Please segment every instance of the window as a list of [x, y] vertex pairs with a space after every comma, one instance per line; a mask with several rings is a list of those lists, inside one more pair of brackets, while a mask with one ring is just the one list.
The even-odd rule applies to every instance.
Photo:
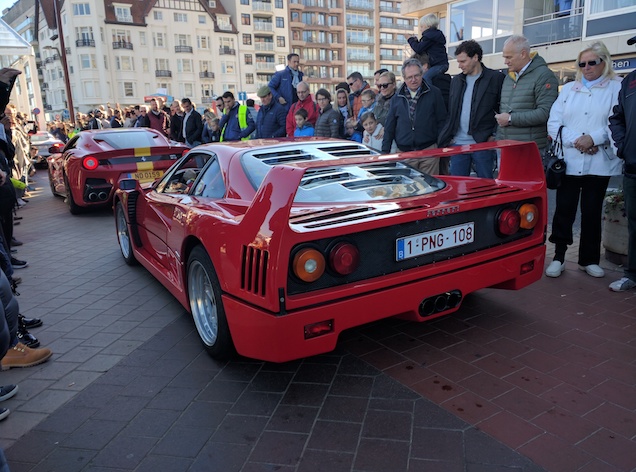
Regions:
[[215, 9], [216, 7], [216, 0], [209, 0], [208, 3], [208, 7], [212, 9]]
[[140, 33], [139, 31], [139, 39], [140, 45], [145, 46], [147, 45], [146, 33], [145, 31], [141, 31]]
[[233, 61], [222, 61], [221, 64], [221, 69], [222, 73], [227, 74], [234, 74], [235, 72], [235, 62]]
[[170, 83], [166, 83], [158, 82], [157, 85], [157, 89], [161, 89], [165, 90], [167, 95], [171, 95], [171, 85]]
[[253, 58], [252, 54], [245, 54], [244, 58], [245, 64], [249, 65], [253, 64]]
[[95, 55], [93, 54], [80, 54], [79, 57], [80, 68], [83, 69], [96, 69], [96, 62]]
[[231, 30], [232, 28], [230, 20], [229, 15], [220, 15], [216, 14], [216, 20], [218, 28], [222, 30]]
[[178, 59], [177, 62], [177, 71], [180, 72], [192, 72], [193, 70], [193, 63], [191, 59]]
[[246, 84], [254, 84], [254, 74], [252, 73], [246, 73], [245, 80], [246, 78]]
[[199, 14], [198, 19], [199, 24], [206, 24], [207, 20], [206, 16], [204, 15], [200, 15]]
[[283, 28], [285, 27], [284, 22], [284, 18], [282, 17], [276, 17], [276, 27], [279, 28]]
[[597, 14], [606, 13], [614, 10], [627, 9], [629, 8], [633, 10], [634, 7], [636, 7], [636, 0], [590, 0], [590, 14]]
[[243, 34], [242, 36], [242, 40], [244, 45], [251, 45], [252, 43], [252, 38], [251, 34]]
[[126, 43], [131, 43], [131, 32], [128, 30], [118, 29], [114, 29], [112, 32], [112, 40], [113, 42]]
[[132, 58], [129, 56], [116, 56], [115, 59], [115, 64], [116, 70], [123, 71], [134, 71], [134, 64]]
[[183, 86], [184, 96], [188, 97], [192, 97], [194, 94], [194, 87], [192, 83], [184, 83]]
[[199, 61], [199, 67], [202, 72], [207, 72], [212, 71], [212, 62], [208, 60], [203, 60], [205, 61]]
[[156, 47], [165, 47], [166, 45], [166, 34], [164, 33], [157, 32], [153, 33], [153, 46]]
[[277, 36], [277, 47], [285, 47], [285, 36]]
[[240, 0], [240, 4], [243, 5], [249, 5], [249, 0]]
[[251, 23], [251, 19], [250, 14], [241, 14], [241, 24], [244, 25], [250, 25]]
[[117, 21], [122, 22], [132, 23], [133, 21], [131, 13], [131, 9], [130, 5], [113, 4]]
[[188, 35], [182, 34], [178, 34], [176, 35], [175, 36], [175, 44], [178, 46], [189, 46], [190, 44], [190, 36]]
[[168, 59], [155, 59], [155, 69], [158, 70], [170, 70], [169, 61]]
[[275, 0], [275, 8], [284, 8], [283, 4], [283, 0]]
[[90, 4], [88, 3], [81, 3], [79, 4], [73, 4], [73, 15], [76, 16], [87, 16], [91, 14], [90, 11]]
[[174, 12], [174, 22], [182, 22], [187, 23], [187, 14], [178, 12]]
[[134, 92], [134, 83], [132, 82], [123, 82], [122, 85], [122, 91], [124, 96], [127, 97], [134, 97], [135, 93]]
[[148, 58], [142, 58], [142, 68], [143, 72], [149, 72], [149, 63]]
[[471, 39], [478, 40], [487, 37], [492, 37], [494, 32], [494, 25], [492, 13], [493, 9], [493, 0], [469, 0], [451, 4], [450, 9], [450, 29], [448, 39], [449, 43], [465, 41]]
[[163, 13], [162, 11], [154, 10], [153, 12], [153, 16], [154, 20], [161, 21], [163, 20]]
[[209, 36], [197, 36], [197, 45], [198, 49], [210, 49], [210, 40]]
[[201, 93], [203, 97], [212, 97], [214, 94], [212, 85], [208, 83], [205, 83], [201, 85]]

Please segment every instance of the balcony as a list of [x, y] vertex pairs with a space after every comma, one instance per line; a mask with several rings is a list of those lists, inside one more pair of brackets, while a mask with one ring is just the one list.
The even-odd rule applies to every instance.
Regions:
[[46, 104], [45, 103], [44, 108], [45, 110], [50, 111], [52, 110], [52, 105]]
[[112, 46], [113, 49], [124, 49], [133, 50], [133, 45], [130, 41], [126, 41], [122, 40], [123, 41], [113, 41]]
[[199, 73], [199, 78], [206, 79], [214, 79], [215, 77], [215, 72], [203, 71]]
[[222, 55], [236, 55], [236, 51], [234, 48], [224, 47], [220, 47], [219, 50], [219, 54]]
[[380, 58], [381, 60], [398, 61], [403, 61], [403, 56], [399, 54], [380, 54]]
[[276, 63], [272, 62], [256, 62], [256, 69], [257, 71], [262, 70], [260, 71], [265, 70], [270, 71], [275, 70]]
[[273, 30], [273, 23], [269, 22], [255, 22], [254, 25], [254, 30], [257, 31], [268, 31], [272, 32]]
[[390, 39], [386, 39], [380, 38], [380, 44], [383, 45], [394, 45], [403, 46], [408, 43], [405, 41], [407, 40]]
[[49, 88], [49, 87], [48, 83], [44, 82], [41, 85], [41, 89], [44, 90], [48, 90]]
[[361, 0], [347, 0], [345, 4], [347, 8], [347, 9], [366, 10], [373, 11], [375, 7], [373, 2]]
[[254, 44], [256, 52], [257, 51], [273, 51], [274, 49], [274, 43], [272, 42], [255, 42]]
[[380, 12], [391, 13], [401, 13], [401, 8], [397, 7], [392, 7], [380, 6], [379, 8]]
[[403, 30], [413, 32], [415, 28], [415, 26], [411, 25], [407, 25], [395, 23], [387, 22], [381, 22], [379, 26], [381, 27], [379, 28], [392, 29]]
[[347, 18], [346, 20], [346, 24], [347, 26], [356, 27], [373, 27], [375, 26], [374, 21], [370, 19], [352, 18]]
[[567, 16], [557, 17], [558, 13], [554, 13], [537, 17], [529, 18], [524, 21], [523, 34], [528, 40], [531, 46], [543, 45], [578, 40], [582, 38], [583, 12], [583, 7], [572, 10], [570, 15]]
[[347, 56], [347, 60], [352, 61], [373, 61], [375, 58], [374, 54], [370, 53], [348, 53]]
[[179, 45], [175, 46], [175, 53], [191, 53], [193, 52], [193, 48], [192, 46], [182, 45]]
[[172, 74], [171, 70], [155, 70], [155, 77], [172, 77]]
[[358, 44], [374, 44], [375, 42], [374, 38], [366, 36], [367, 37], [355, 36], [349, 36], [348, 34], [347, 39], [347, 43]]
[[271, 2], [256, 1], [252, 1], [252, 9], [253, 11], [266, 12], [271, 12], [272, 10], [272, 6]]
[[116, 17], [116, 21], [118, 22], [125, 23], [133, 23], [133, 19], [132, 15], [117, 15]]
[[76, 47], [95, 47], [95, 40], [93, 39], [77, 39], [75, 43]]
[[211, 97], [209, 96], [205, 96], [207, 97], [201, 97], [200, 103], [203, 104], [210, 104], [214, 102], [214, 99]]

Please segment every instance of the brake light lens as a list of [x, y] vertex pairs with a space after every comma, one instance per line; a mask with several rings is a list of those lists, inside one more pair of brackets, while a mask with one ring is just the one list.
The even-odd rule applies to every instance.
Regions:
[[522, 205], [519, 209], [520, 219], [520, 227], [524, 229], [531, 229], [535, 227], [537, 223], [539, 218], [538, 209], [536, 205], [529, 203], [527, 203]]
[[293, 272], [299, 279], [305, 282], [313, 282], [319, 279], [323, 274], [325, 270], [325, 258], [319, 251], [313, 248], [304, 248], [297, 252], [293, 260]]
[[355, 271], [359, 265], [360, 257], [357, 247], [350, 243], [344, 242], [340, 242], [332, 248], [329, 254], [329, 264], [331, 269], [339, 275], [348, 275]]
[[97, 168], [99, 164], [99, 160], [92, 156], [88, 156], [83, 159], [82, 163], [84, 168], [88, 170], [93, 170]]
[[510, 235], [514, 234], [519, 230], [520, 226], [521, 217], [519, 211], [512, 209], [508, 208], [501, 211], [497, 220], [497, 228], [500, 234], [506, 235]]
[[335, 320], [331, 319], [312, 324], [304, 326], [304, 339], [310, 339], [331, 333], [334, 331], [334, 321]]

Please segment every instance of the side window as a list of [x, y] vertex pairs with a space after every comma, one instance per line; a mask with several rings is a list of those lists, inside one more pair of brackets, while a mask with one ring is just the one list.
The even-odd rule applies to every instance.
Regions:
[[205, 170], [196, 184], [193, 194], [195, 196], [210, 198], [222, 198], [225, 194], [225, 186], [220, 166], [217, 159], [214, 159]]
[[160, 193], [175, 194], [185, 194], [189, 193], [195, 182], [199, 174], [203, 169], [208, 161], [213, 157], [209, 154], [203, 153], [192, 152], [187, 155], [170, 170], [162, 179], [156, 187], [156, 191]]

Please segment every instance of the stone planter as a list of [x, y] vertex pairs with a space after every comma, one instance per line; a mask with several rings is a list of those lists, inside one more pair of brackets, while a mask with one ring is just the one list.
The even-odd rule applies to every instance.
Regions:
[[628, 238], [627, 219], [625, 215], [624, 204], [617, 205], [608, 200], [609, 196], [605, 201], [604, 222], [602, 237], [603, 246], [606, 250], [605, 255], [606, 259], [613, 263], [620, 264], [625, 264], [628, 251]]

